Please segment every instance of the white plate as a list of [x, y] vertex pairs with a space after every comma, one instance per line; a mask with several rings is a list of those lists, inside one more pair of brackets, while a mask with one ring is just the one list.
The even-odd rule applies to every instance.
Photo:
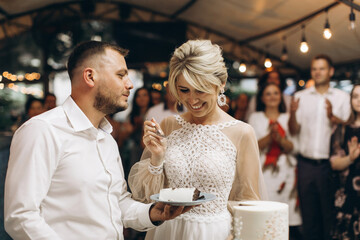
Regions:
[[203, 193], [201, 192], [199, 197], [205, 196], [204, 197], [204, 198], [189, 202], [183, 202], [165, 201], [159, 200], [159, 194], [155, 194], [150, 196], [150, 200], [151, 199], [157, 202], [160, 202], [175, 206], [188, 206], [199, 205], [206, 202], [211, 201], [216, 199], [216, 197], [214, 194], [208, 193]]

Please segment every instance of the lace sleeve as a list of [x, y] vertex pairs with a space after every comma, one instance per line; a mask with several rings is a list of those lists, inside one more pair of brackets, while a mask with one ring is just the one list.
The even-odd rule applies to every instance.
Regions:
[[165, 176], [163, 171], [162, 166], [158, 167], [155, 167], [150, 164], [150, 153], [146, 148], [143, 154], [141, 160], [134, 165], [131, 169], [129, 175], [128, 181], [132, 194], [132, 198], [138, 201], [142, 202], [147, 203], [151, 202], [150, 196], [154, 194], [159, 193], [160, 189], [162, 189], [165, 183]]
[[267, 195], [263, 178], [259, 156], [259, 150], [257, 140], [253, 129], [249, 124], [242, 123], [241, 128], [241, 132], [240, 136], [235, 141], [235, 145], [237, 149], [236, 170], [235, 178], [230, 195], [229, 200], [237, 201], [242, 200], [263, 200], [267, 199]]

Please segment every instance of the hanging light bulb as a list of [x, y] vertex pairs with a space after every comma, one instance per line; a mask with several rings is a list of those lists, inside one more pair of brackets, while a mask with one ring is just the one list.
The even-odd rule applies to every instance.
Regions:
[[[355, 23], [355, 16], [352, 5], [351, 6], [351, 11], [349, 15], [350, 24], [349, 27], [350, 30], [354, 30], [356, 26]], [[353, 0], [352, 0], [352, 4], [353, 4]]]
[[264, 66], [267, 68], [271, 68], [272, 67], [272, 63], [269, 57], [266, 57], [264, 62]]
[[332, 33], [330, 29], [330, 25], [328, 19], [328, 10], [326, 10], [326, 20], [323, 32], [323, 37], [326, 39], [330, 39], [332, 37]]
[[305, 27], [303, 24], [302, 28], [303, 30], [302, 34], [302, 38], [300, 46], [300, 51], [303, 53], [307, 53], [309, 50], [309, 46], [306, 40], [305, 35]]
[[303, 53], [307, 53], [309, 51], [309, 47], [307, 42], [305, 41], [307, 40], [303, 40], [301, 43], [300, 47], [300, 51]]
[[286, 45], [286, 38], [284, 35], [283, 40], [283, 44], [282, 53], [281, 57], [280, 57], [282, 61], [287, 61], [288, 57], [288, 53]]
[[244, 73], [246, 70], [246, 64], [243, 62], [241, 62], [239, 67], [239, 71], [242, 73]]

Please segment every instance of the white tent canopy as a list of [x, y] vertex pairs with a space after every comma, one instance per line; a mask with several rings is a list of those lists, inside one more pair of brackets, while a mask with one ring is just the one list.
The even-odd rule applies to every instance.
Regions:
[[[222, 46], [227, 57], [233, 60], [250, 62], [254, 59], [262, 62], [266, 53], [272, 58], [275, 66], [289, 72], [296, 71], [307, 71], [311, 58], [320, 53], [326, 53], [333, 59], [335, 64], [340, 64], [356, 62], [360, 59], [360, 21], [360, 16], [358, 16], [360, 0], [353, 1], [357, 27], [354, 31], [349, 29], [350, 0], [324, 0], [320, 1], [306, 0], [170, 0], [115, 0], [93, 1], [39, 0], [14, 0], [10, 1], [0, 1], [0, 39], [5, 41], [33, 28], [34, 20], [38, 14], [51, 14], [59, 17], [59, 21], [66, 16], [83, 10], [80, 4], [91, 3], [96, 7], [90, 15], [96, 19], [119, 20], [122, 16], [121, 6], [126, 5], [130, 15], [124, 21], [134, 22], [145, 21], [181, 21], [187, 24], [187, 39], [208, 38]], [[311, 50], [306, 54], [300, 52], [299, 47], [303, 31]], [[333, 36], [328, 40], [324, 39], [322, 35], [327, 15]], [[285, 63], [280, 60], [284, 44], [288, 52], [288, 59]], [[61, 9], [61, 14], [57, 13]]]

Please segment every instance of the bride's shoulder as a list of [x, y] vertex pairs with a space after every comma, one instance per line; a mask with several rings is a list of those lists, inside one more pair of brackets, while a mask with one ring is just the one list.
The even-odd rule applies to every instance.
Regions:
[[228, 121], [228, 123], [232, 123], [234, 124], [230, 124], [231, 132], [235, 133], [239, 135], [248, 134], [252, 132], [253, 132], [253, 127], [249, 124], [243, 121], [235, 119]]

